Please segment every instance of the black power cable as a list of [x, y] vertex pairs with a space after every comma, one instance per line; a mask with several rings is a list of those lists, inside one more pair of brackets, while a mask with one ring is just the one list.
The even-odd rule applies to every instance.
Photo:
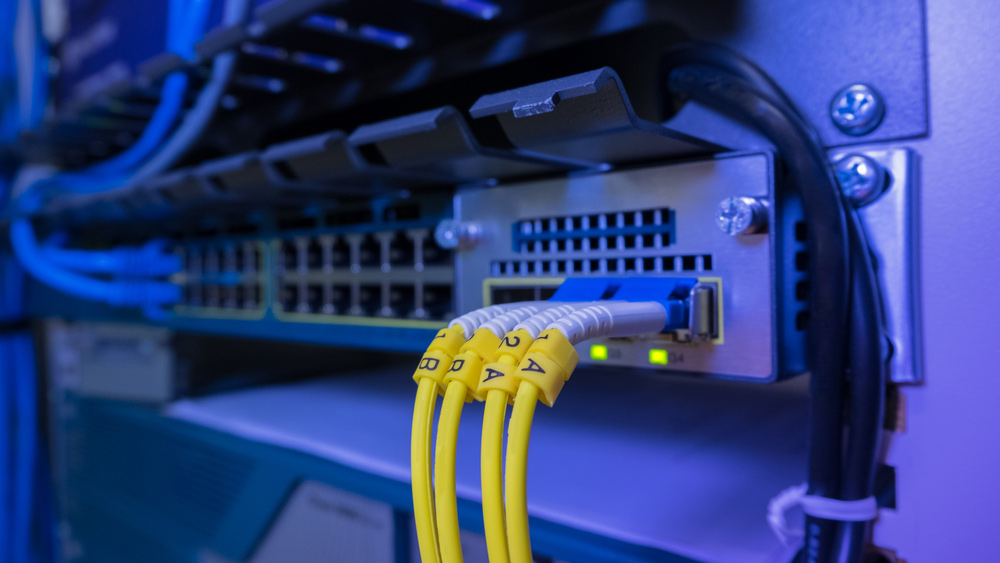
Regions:
[[[798, 119], [781, 110], [773, 100], [728, 71], [700, 65], [689, 65], [672, 70], [669, 75], [670, 91], [686, 95], [715, 110], [752, 124], [775, 145], [787, 165], [793, 184], [798, 187], [810, 232], [809, 242], [811, 291], [809, 305], [812, 319], [809, 330], [808, 362], [810, 367], [811, 420], [808, 480], [809, 494], [837, 499], [840, 495], [842, 422], [841, 417], [844, 377], [846, 365], [847, 314], [849, 310], [849, 277], [847, 226], [840, 194], [835, 179], [817, 142], [798, 125]], [[805, 550], [808, 563], [832, 562], [837, 522], [807, 517]]]
[[[718, 46], [691, 45], [672, 50], [665, 56], [660, 78], [671, 91], [695, 100], [715, 110], [753, 125], [777, 147], [801, 196], [810, 230], [810, 273], [814, 288], [809, 300], [813, 318], [809, 333], [809, 363], [811, 370], [811, 433], [809, 463], [809, 494], [855, 501], [872, 495], [884, 403], [885, 361], [881, 299], [866, 241], [853, 210], [848, 213], [819, 138], [783, 92], [761, 69], [743, 57]], [[845, 524], [808, 516], [806, 521], [805, 560], [811, 563], [835, 561], [839, 563], [860, 562], [868, 530], [868, 522]], [[846, 395], [849, 399], [847, 441], [843, 444], [842, 409]], [[850, 357], [850, 386], [844, 379]], [[851, 346], [847, 346], [848, 326], [852, 335]]]
[[[854, 209], [849, 212], [849, 231], [852, 253], [852, 269], [851, 342], [850, 357], [847, 439], [845, 443], [844, 475], [840, 498], [847, 501], [860, 500], [873, 496], [883, 424], [887, 362], [890, 347], [884, 336], [884, 310], [876, 274], [863, 227]], [[841, 524], [837, 537], [834, 560], [838, 563], [862, 562], [870, 528], [870, 522], [851, 522]]]

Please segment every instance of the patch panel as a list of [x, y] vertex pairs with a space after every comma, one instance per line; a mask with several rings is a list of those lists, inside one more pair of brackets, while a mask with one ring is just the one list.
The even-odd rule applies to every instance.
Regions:
[[264, 310], [264, 297], [267, 277], [263, 245], [257, 240], [224, 240], [193, 242], [180, 245], [177, 251], [183, 259], [183, 270], [176, 280], [184, 287], [184, 300], [173, 309], [177, 315], [207, 315], [242, 318], [260, 318]]
[[187, 225], [175, 232], [178, 253], [183, 257], [183, 271], [173, 279], [184, 287], [184, 301], [173, 309], [178, 317], [276, 321], [284, 323], [322, 323], [394, 327], [435, 328], [454, 315], [455, 276], [451, 253], [435, 244], [432, 229], [445, 213], [451, 198], [431, 195], [409, 200], [383, 200], [328, 209], [314, 207], [281, 209], [271, 213], [251, 213], [239, 220], [227, 218]]
[[451, 300], [454, 272], [445, 254], [436, 248], [430, 228], [407, 229], [303, 235], [275, 240], [272, 247], [280, 258], [275, 280], [281, 291], [274, 310], [280, 318], [296, 319], [301, 315], [319, 317], [368, 317], [417, 320], [444, 320], [454, 314]]

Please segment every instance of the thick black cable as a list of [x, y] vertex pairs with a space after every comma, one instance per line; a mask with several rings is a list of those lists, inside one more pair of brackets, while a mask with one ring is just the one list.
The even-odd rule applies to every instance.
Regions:
[[[866, 499], [874, 494], [875, 483], [885, 407], [885, 391], [888, 355], [883, 304], [878, 281], [863, 227], [855, 211], [849, 211], [849, 232], [852, 254], [852, 286], [850, 367], [847, 436], [845, 443], [845, 459], [840, 498], [848, 501]], [[840, 526], [835, 544], [836, 550], [835, 560], [839, 563], [861, 562], [870, 530], [870, 522], [849, 522]]]
[[[849, 308], [849, 252], [846, 216], [838, 185], [818, 137], [794, 112], [780, 107], [780, 103], [761, 92], [743, 77], [734, 76], [729, 70], [695, 64], [670, 70], [668, 85], [671, 91], [687, 96], [710, 108], [752, 125], [771, 141], [785, 160], [794, 185], [798, 188], [810, 233], [809, 239], [811, 292], [809, 304], [812, 318], [808, 338], [808, 361], [810, 368], [811, 419], [808, 484], [810, 494], [832, 498], [840, 497], [843, 386], [847, 355], [847, 315]], [[809, 516], [806, 521], [806, 560], [810, 563], [825, 563], [833, 560], [838, 523]]]
[[[700, 65], [724, 71], [749, 83], [757, 90], [772, 100], [784, 111], [792, 114], [804, 125], [805, 121], [783, 89], [765, 72], [753, 62], [720, 45], [693, 42], [676, 45], [663, 55], [660, 61], [660, 70], [661, 91], [668, 91], [670, 70], [683, 66]], [[669, 102], [671, 98], [664, 98], [664, 101]]]

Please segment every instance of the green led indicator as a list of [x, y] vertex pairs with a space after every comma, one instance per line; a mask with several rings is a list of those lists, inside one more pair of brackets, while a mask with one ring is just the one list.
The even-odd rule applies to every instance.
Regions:
[[648, 356], [650, 364], [662, 365], [666, 365], [668, 362], [668, 352], [663, 349], [650, 349]]
[[608, 359], [608, 350], [607, 346], [603, 345], [592, 345], [590, 348], [590, 358], [593, 360], [598, 360], [603, 361]]

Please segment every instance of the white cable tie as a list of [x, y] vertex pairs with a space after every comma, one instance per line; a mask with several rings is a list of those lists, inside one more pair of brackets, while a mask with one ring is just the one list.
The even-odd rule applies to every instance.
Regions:
[[768, 505], [767, 522], [772, 531], [786, 546], [804, 538], [804, 530], [800, 527], [791, 528], [788, 524], [786, 518], [787, 511], [794, 507], [799, 506], [807, 490], [807, 485], [803, 484], [787, 488], [771, 499]]
[[798, 505], [806, 515], [827, 520], [847, 522], [861, 522], [875, 519], [879, 513], [876, 498], [870, 497], [859, 500], [847, 501], [806, 494], [808, 488], [806, 484], [786, 488], [769, 502], [767, 520], [773, 532], [784, 544], [789, 544], [804, 537], [804, 530], [800, 527], [791, 527], [787, 522], [785, 513]]

